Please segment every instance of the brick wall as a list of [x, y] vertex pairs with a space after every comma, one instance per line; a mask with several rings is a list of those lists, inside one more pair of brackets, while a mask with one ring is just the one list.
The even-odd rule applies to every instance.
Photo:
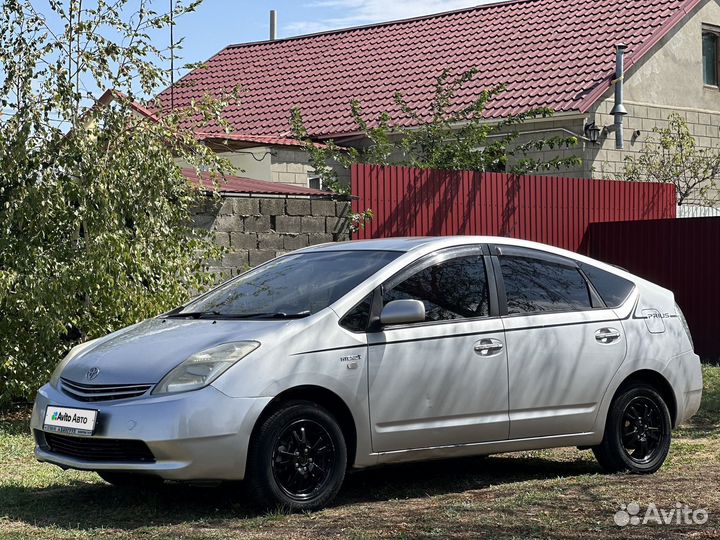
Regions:
[[[627, 156], [638, 156], [644, 146], [650, 138], [658, 138], [653, 133], [653, 128], [668, 128], [668, 116], [672, 113], [679, 114], [686, 122], [700, 149], [716, 147], [720, 144], [720, 113], [711, 111], [676, 107], [667, 107], [637, 102], [625, 101], [628, 114], [624, 119], [623, 135], [625, 142], [625, 150], [615, 150], [615, 133], [611, 132], [601, 138], [597, 146], [590, 146], [586, 161], [595, 166], [587, 173], [590, 178], [612, 178], [621, 177], [624, 172], [624, 161]], [[612, 126], [615, 118], [609, 114], [613, 106], [613, 99], [606, 99], [598, 104], [595, 110], [594, 120], [598, 126]]]
[[[308, 188], [308, 177], [312, 176], [314, 169], [310, 164], [307, 152], [301, 148], [280, 148], [273, 150], [271, 170], [271, 180], [275, 182], [279, 182], [304, 186]], [[334, 168], [338, 175], [338, 179], [346, 185], [350, 185], [350, 171], [335, 163], [329, 164]]]
[[194, 218], [195, 226], [211, 233], [216, 243], [228, 249], [226, 255], [213, 266], [216, 272], [230, 276], [293, 250], [327, 242], [349, 240], [346, 217], [350, 212], [350, 201], [325, 199], [258, 197], [224, 197], [217, 201], [209, 198], [203, 207], [197, 209]]

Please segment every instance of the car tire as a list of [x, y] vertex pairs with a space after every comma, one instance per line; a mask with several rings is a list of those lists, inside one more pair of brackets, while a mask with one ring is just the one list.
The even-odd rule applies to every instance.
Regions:
[[164, 481], [159, 477], [149, 475], [112, 471], [96, 471], [100, 478], [116, 487], [123, 488], [148, 489], [160, 487]]
[[601, 467], [608, 472], [629, 472], [637, 474], [650, 474], [656, 472], [664, 463], [670, 447], [672, 425], [669, 411], [666, 403], [657, 391], [651, 386], [640, 383], [635, 383], [622, 388], [612, 402], [608, 413], [603, 440], [600, 445], [593, 447], [594, 454]]
[[340, 489], [344, 479], [347, 463], [347, 448], [341, 429], [333, 416], [319, 405], [308, 401], [290, 401], [262, 421], [253, 437], [249, 450], [246, 469], [246, 486], [256, 505], [263, 509], [279, 508], [291, 511], [311, 511], [323, 508], [332, 501]]

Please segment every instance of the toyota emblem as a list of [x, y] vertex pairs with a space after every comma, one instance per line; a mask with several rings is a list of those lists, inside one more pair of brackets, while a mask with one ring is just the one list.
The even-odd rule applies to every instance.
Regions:
[[92, 367], [94, 368], [89, 369], [86, 374], [86, 379], [89, 380], [94, 380], [99, 375], [100, 371], [101, 370], [97, 367]]

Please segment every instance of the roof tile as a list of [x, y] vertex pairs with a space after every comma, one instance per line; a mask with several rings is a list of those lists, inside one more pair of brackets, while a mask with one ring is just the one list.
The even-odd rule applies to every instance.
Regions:
[[[620, 41], [629, 45], [628, 66], [633, 64], [700, 0], [513, 0], [439, 15], [283, 40], [229, 46], [180, 80], [174, 87], [174, 103], [180, 107], [207, 93], [218, 96], [240, 85], [244, 90], [239, 104], [228, 107], [224, 116], [239, 134], [284, 137], [290, 132], [290, 110], [297, 105], [302, 111], [309, 132], [317, 137], [358, 131], [350, 113], [350, 101], [357, 97], [369, 118], [388, 111], [398, 123], [409, 124], [393, 100], [396, 91], [401, 91], [412, 106], [429, 116], [435, 78], [446, 67], [456, 74], [477, 66], [479, 74], [457, 98], [460, 106], [471, 102], [480, 90], [502, 83], [507, 84], [507, 91], [487, 105], [486, 116], [492, 118], [523, 112], [530, 108], [545, 106], [561, 111], [585, 111], [609, 86], [614, 64], [614, 45]], [[166, 90], [158, 96], [162, 107], [169, 106], [170, 90]]]
[[[327, 198], [334, 198], [339, 197], [337, 194], [325, 191], [288, 184], [251, 179], [228, 175], [218, 178], [218, 192], [225, 194], [250, 194], [296, 196], [305, 196]], [[182, 168], [182, 174], [193, 184], [208, 191], [213, 191], [213, 180], [209, 173], [199, 173], [193, 168]]]

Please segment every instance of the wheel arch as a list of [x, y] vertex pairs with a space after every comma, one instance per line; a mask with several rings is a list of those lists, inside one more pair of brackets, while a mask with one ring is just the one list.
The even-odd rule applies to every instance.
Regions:
[[611, 403], [616, 399], [620, 392], [633, 383], [641, 383], [648, 384], [654, 388], [658, 392], [665, 402], [669, 410], [671, 419], [672, 427], [675, 428], [677, 423], [677, 413], [678, 411], [675, 393], [671, 384], [662, 374], [654, 370], [648, 369], [642, 369], [632, 373], [625, 378], [617, 388], [612, 398]]
[[347, 462], [350, 467], [354, 464], [357, 452], [357, 425], [350, 409], [342, 398], [332, 391], [324, 387], [313, 385], [300, 385], [284, 390], [267, 404], [255, 422], [250, 436], [250, 446], [254, 441], [258, 429], [267, 418], [282, 407], [284, 403], [294, 400], [302, 400], [312, 402], [325, 408], [337, 421], [344, 436], [348, 454]]

